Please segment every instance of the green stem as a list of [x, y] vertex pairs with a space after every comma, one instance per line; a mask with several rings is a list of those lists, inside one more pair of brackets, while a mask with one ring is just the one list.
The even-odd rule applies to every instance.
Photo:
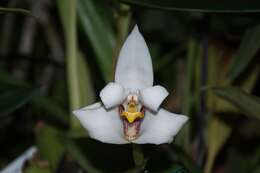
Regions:
[[[188, 116], [192, 115], [191, 114], [191, 111], [193, 99], [192, 92], [192, 88], [194, 76], [194, 67], [196, 56], [196, 52], [197, 48], [196, 41], [192, 38], [191, 38], [188, 43], [187, 54], [187, 76], [185, 92], [185, 96], [183, 109], [183, 113]], [[189, 138], [189, 122], [183, 129], [183, 139], [181, 139], [181, 146], [182, 144], [187, 152], [188, 152], [189, 144], [190, 143]]]
[[[130, 7], [127, 5], [122, 4], [120, 7], [119, 12], [117, 14], [117, 33], [118, 33], [116, 42], [116, 46], [113, 53], [113, 69], [115, 70], [117, 58], [119, 54], [119, 52], [127, 36], [130, 22], [131, 16]], [[113, 76], [114, 75], [114, 71], [113, 72]]]
[[192, 93], [191, 88], [192, 90], [192, 83], [194, 72], [195, 56], [196, 45], [195, 41], [191, 38], [188, 43], [188, 47], [187, 62], [187, 76], [186, 87], [185, 98], [184, 109], [183, 111], [185, 115], [189, 116], [191, 113], [192, 94], [190, 93]]
[[[61, 0], [57, 0], [57, 3], [60, 14], [61, 19], [65, 33], [66, 53], [66, 60], [67, 80], [69, 97], [70, 107], [70, 111], [77, 109], [83, 106], [92, 102], [93, 97], [93, 92], [91, 86], [87, 64], [83, 55], [78, 49], [77, 44], [77, 30], [76, 9], [76, 5], [77, 1], [75, 0], [65, 1]], [[72, 130], [77, 131], [81, 134], [81, 130], [83, 130], [82, 126], [81, 126], [79, 121], [74, 117], [76, 116], [71, 116], [70, 123]]]
[[28, 10], [20, 8], [10, 8], [0, 7], [0, 13], [16, 13], [21, 14], [32, 17], [37, 18], [36, 16], [35, 16]]
[[138, 173], [143, 171], [141, 170], [143, 170], [145, 166], [145, 161], [146, 163], [142, 150], [141, 145], [136, 144], [132, 144], [133, 148], [133, 158], [135, 165], [135, 171], [133, 172]]
[[80, 100], [77, 98], [80, 98], [80, 94], [78, 91], [79, 86], [77, 85], [79, 84], [77, 78], [77, 70], [78, 68], [76, 48], [77, 47], [76, 34], [76, 11], [75, 13], [76, 5], [76, 1], [74, 0], [70, 0], [68, 5], [69, 5], [68, 13], [69, 13], [67, 21], [69, 22], [66, 35], [66, 39], [67, 57], [66, 61], [67, 69], [68, 76], [67, 74], [68, 80], [67, 78], [69, 89], [70, 101], [71, 109], [75, 109], [76, 108], [80, 105]]

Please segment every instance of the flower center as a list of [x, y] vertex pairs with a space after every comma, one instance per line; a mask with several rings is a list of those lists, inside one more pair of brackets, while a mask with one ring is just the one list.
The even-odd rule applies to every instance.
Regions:
[[140, 128], [142, 121], [145, 115], [144, 107], [141, 107], [139, 111], [138, 109], [138, 105], [137, 100], [134, 100], [133, 98], [127, 102], [126, 109], [125, 109], [123, 105], [120, 105], [119, 108], [119, 114], [121, 117], [123, 124], [124, 134], [125, 138], [129, 141], [135, 140], [139, 135]]

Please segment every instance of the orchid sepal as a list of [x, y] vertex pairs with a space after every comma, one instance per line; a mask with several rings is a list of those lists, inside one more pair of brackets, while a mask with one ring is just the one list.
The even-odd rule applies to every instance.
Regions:
[[181, 128], [188, 120], [187, 116], [169, 112], [164, 109], [160, 108], [160, 106], [169, 93], [164, 87], [157, 85], [153, 87], [153, 70], [151, 58], [148, 48], [143, 37], [139, 31], [137, 25], [133, 30], [126, 40], [120, 52], [115, 73], [115, 82], [108, 83], [101, 91], [99, 95], [101, 100], [101, 102], [73, 111], [84, 127], [88, 130], [90, 137], [105, 143], [122, 144], [132, 143], [145, 144], [145, 143], [154, 144], [170, 143]]

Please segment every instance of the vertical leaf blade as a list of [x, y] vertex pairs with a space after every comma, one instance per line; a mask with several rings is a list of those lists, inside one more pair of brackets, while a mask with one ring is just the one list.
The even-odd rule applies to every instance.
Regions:
[[114, 37], [109, 28], [109, 26], [105, 26], [104, 22], [101, 18], [97, 12], [93, 3], [91, 0], [78, 0], [77, 3], [77, 11], [79, 16], [79, 20], [82, 25], [83, 28], [92, 45], [97, 58], [97, 62], [99, 66], [103, 76], [105, 80], [107, 80], [111, 79], [112, 73], [112, 61], [113, 51]]
[[[65, 33], [66, 45], [66, 50], [67, 50], [66, 54], [67, 76], [68, 87], [69, 91], [70, 103], [70, 110], [81, 108], [80, 107], [84, 106], [90, 102], [93, 94], [91, 88], [91, 84], [87, 67], [87, 65], [83, 56], [78, 50], [77, 45], [77, 39], [76, 6], [77, 0], [65, 1], [59, 0], [57, 1]], [[80, 124], [78, 120], [72, 115], [71, 121], [71, 125], [72, 129], [82, 129]]]
[[230, 127], [229, 127], [217, 118], [215, 117], [214, 116], [209, 124], [208, 137], [208, 154], [205, 167], [205, 173], [210, 173], [212, 169], [214, 162], [215, 159], [218, 153], [224, 144], [231, 133], [231, 131]]
[[63, 26], [65, 32], [66, 48], [67, 52], [66, 53], [67, 77], [68, 86], [70, 99], [70, 103], [71, 109], [79, 108], [81, 106], [80, 99], [79, 81], [79, 77], [77, 73], [78, 68], [77, 51], [76, 53], [77, 47], [76, 25], [76, 0], [67, 1], [65, 2], [61, 0], [58, 0], [58, 6], [60, 11], [60, 15], [62, 20]]
[[249, 94], [242, 90], [236, 87], [220, 87], [218, 88], [213, 88], [213, 92], [218, 96], [226, 100], [239, 109], [246, 115], [251, 116], [260, 120], [260, 98]]
[[228, 76], [227, 76], [231, 81], [238, 77], [248, 65], [254, 57], [260, 47], [260, 25], [257, 26], [247, 31], [243, 37], [242, 40], [241, 44], [238, 50], [235, 54], [233, 58], [233, 62], [228, 73]]

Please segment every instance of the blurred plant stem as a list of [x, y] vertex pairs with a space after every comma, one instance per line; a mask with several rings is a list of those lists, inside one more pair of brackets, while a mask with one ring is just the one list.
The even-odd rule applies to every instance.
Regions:
[[[198, 47], [196, 41], [192, 38], [190, 38], [188, 42], [187, 55], [187, 74], [186, 81], [185, 94], [183, 106], [183, 111], [184, 115], [191, 117], [191, 110], [193, 101], [192, 90], [192, 86], [194, 75], [193, 77], [194, 71], [194, 67], [196, 56], [196, 51]], [[182, 131], [183, 135], [181, 144], [179, 144], [185, 147], [186, 152], [189, 152], [190, 144], [189, 138], [190, 134], [190, 123], [188, 122], [189, 123], [185, 125]]]
[[146, 163], [146, 161], [143, 154], [142, 150], [141, 145], [136, 144], [132, 144], [133, 148], [133, 159], [135, 164], [135, 168], [134, 173], [140, 173], [144, 170]]
[[[33, 18], [27, 18], [29, 17], [25, 18], [24, 23], [21, 27], [21, 37], [19, 41], [20, 43], [18, 48], [18, 52], [24, 55], [28, 55], [32, 54], [35, 44], [35, 38], [37, 30], [37, 21]], [[25, 78], [25, 77], [28, 73], [30, 69], [30, 65], [28, 62], [24, 61], [16, 64], [15, 65], [13, 73], [18, 78]], [[39, 0], [37, 1], [32, 1], [30, 5], [30, 9], [34, 15], [39, 15], [44, 13], [43, 7], [45, 4], [44, 5], [45, 0]], [[42, 75], [40, 79], [42, 79], [42, 76], [46, 75], [48, 73], [42, 73], [45, 75]], [[40, 18], [37, 19], [39, 19], [38, 21], [40, 21]]]
[[0, 7], [0, 13], [16, 13], [25, 15], [33, 17], [37, 17], [33, 15], [29, 10], [18, 8], [10, 8]]
[[67, 76], [68, 87], [69, 91], [70, 101], [70, 109], [72, 110], [79, 107], [80, 105], [80, 93], [81, 95], [79, 88], [79, 76], [77, 76], [77, 70], [78, 66], [77, 59], [77, 46], [76, 25], [76, 0], [71, 0], [64, 2], [58, 1], [62, 20], [64, 29], [65, 30], [66, 48], [67, 52], [66, 53]]
[[114, 76], [117, 59], [120, 50], [122, 46], [124, 41], [125, 41], [126, 37], [128, 34], [129, 27], [131, 18], [131, 13], [130, 8], [128, 5], [120, 4], [120, 7], [116, 14], [115, 13], [117, 21], [116, 26], [118, 35], [117, 36], [116, 42], [116, 46], [114, 50], [113, 57], [113, 76]]
[[196, 57], [196, 49], [198, 48], [197, 43], [193, 38], [191, 38], [188, 43], [188, 47], [187, 62], [187, 77], [185, 97], [184, 109], [183, 111], [185, 115], [190, 116], [191, 112], [192, 102], [192, 86], [194, 70], [194, 66]]
[[117, 30], [118, 34], [117, 39], [117, 45], [122, 46], [125, 39], [128, 34], [129, 26], [131, 18], [131, 14], [130, 7], [127, 5], [121, 4], [120, 7], [119, 11], [117, 15]]
[[[89, 76], [86, 62], [82, 54], [79, 53], [77, 46], [77, 27], [76, 18], [76, 6], [77, 0], [65, 1], [59, 0], [57, 1], [59, 9], [62, 22], [64, 28], [66, 44], [66, 56], [67, 76], [67, 80], [69, 93], [70, 111], [77, 109], [87, 104], [86, 102], [89, 102], [90, 98], [90, 86], [91, 84], [89, 80]], [[83, 130], [78, 120], [73, 115], [71, 118], [71, 126], [72, 130], [80, 131]]]
[[205, 150], [205, 139], [204, 135], [205, 125], [206, 108], [206, 98], [207, 94], [202, 88], [206, 87], [207, 83], [208, 71], [208, 37], [209, 36], [205, 35], [202, 40], [202, 50], [201, 69], [201, 74], [199, 91], [197, 92], [200, 92], [199, 109], [197, 120], [198, 126], [198, 133], [197, 131], [198, 142], [197, 155], [197, 164], [201, 166], [203, 163], [204, 156], [206, 151]]
[[[207, 87], [209, 87], [219, 85], [218, 82], [218, 69], [220, 65], [220, 61], [221, 53], [217, 52], [213, 46], [214, 45], [210, 45], [209, 49], [208, 62], [208, 76]], [[207, 92], [207, 104], [208, 112], [211, 114], [215, 112], [216, 110], [216, 98], [213, 93], [214, 92], [208, 91]]]
[[[13, 29], [15, 24], [15, 20], [16, 16], [12, 13], [7, 15], [2, 19], [3, 23], [2, 25], [5, 27], [1, 27], [1, 31], [0, 38], [1, 36], [0, 45], [0, 53], [4, 55], [8, 53], [10, 51], [11, 45], [11, 38], [13, 34]], [[16, 3], [16, 0], [10, 0], [8, 3], [8, 7], [14, 7]]]

